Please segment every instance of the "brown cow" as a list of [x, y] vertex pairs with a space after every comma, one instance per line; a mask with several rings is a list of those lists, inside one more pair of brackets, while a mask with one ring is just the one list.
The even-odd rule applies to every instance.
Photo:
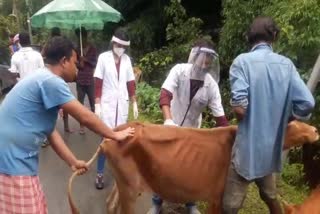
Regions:
[[284, 207], [285, 213], [286, 214], [320, 214], [320, 186], [318, 186], [304, 202], [300, 205], [289, 205], [285, 203]]
[[[230, 162], [231, 151], [236, 133], [237, 127], [233, 126], [210, 129], [199, 129], [136, 123], [130, 123], [117, 127], [116, 130], [122, 130], [129, 126], [135, 128], [135, 136], [123, 142], [114, 142], [110, 140], [106, 140], [101, 146], [102, 151], [108, 158], [109, 163], [115, 179], [115, 184], [107, 200], [107, 208], [108, 214], [132, 214], [135, 201], [142, 192], [155, 192], [164, 199], [172, 202], [183, 203], [190, 201], [206, 201], [209, 205], [208, 213], [213, 214], [220, 213], [222, 197], [228, 169]], [[296, 136], [286, 138], [286, 145], [307, 143], [316, 141], [319, 137], [314, 127], [298, 122], [294, 122], [289, 125], [287, 136]]]
[[305, 123], [300, 122], [296, 121], [292, 121], [294, 122], [289, 123], [287, 129], [287, 133], [285, 137], [285, 142], [283, 148], [285, 150], [290, 148], [293, 147], [299, 146], [306, 143], [313, 143], [319, 140], [319, 134], [316, 128]]

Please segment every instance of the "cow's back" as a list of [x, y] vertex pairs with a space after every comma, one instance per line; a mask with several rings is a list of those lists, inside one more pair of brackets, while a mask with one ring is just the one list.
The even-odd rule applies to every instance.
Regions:
[[236, 131], [236, 127], [232, 126], [224, 128], [205, 129], [180, 128], [169, 126], [149, 125], [138, 123], [129, 123], [117, 129], [123, 129], [129, 126], [133, 127], [137, 130], [135, 136], [126, 142], [128, 144], [125, 153], [133, 158], [140, 173], [145, 181], [152, 190], [164, 198], [173, 202], [186, 202], [194, 199], [201, 200], [207, 200], [212, 197], [212, 194], [221, 195], [224, 187], [227, 170], [230, 162], [231, 151]]

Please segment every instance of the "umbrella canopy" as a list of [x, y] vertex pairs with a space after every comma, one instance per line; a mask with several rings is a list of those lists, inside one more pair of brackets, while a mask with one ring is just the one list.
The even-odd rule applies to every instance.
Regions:
[[77, 28], [81, 26], [87, 29], [92, 30], [99, 30], [103, 29], [105, 22], [116, 22], [120, 21], [122, 17], [120, 12], [119, 12], [104, 2], [100, 0], [54, 0], [45, 6], [36, 13], [31, 17], [31, 26], [38, 28], [43, 27], [48, 28], [57, 27], [65, 29], [73, 29]]

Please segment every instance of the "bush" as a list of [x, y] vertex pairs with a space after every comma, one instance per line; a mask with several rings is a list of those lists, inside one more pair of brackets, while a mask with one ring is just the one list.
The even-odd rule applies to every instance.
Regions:
[[291, 164], [285, 163], [281, 175], [283, 181], [290, 185], [300, 188], [305, 188], [303, 165], [304, 164], [297, 163]]
[[168, 45], [163, 47], [160, 49], [149, 53], [143, 56], [139, 61], [139, 66], [143, 71], [143, 79], [153, 86], [160, 86], [164, 80], [168, 72], [173, 65], [177, 63], [186, 62], [193, 42], [197, 39], [201, 37], [201, 32], [202, 20], [194, 17], [188, 18], [185, 10], [182, 6], [178, 0], [171, 0], [171, 4], [165, 8], [165, 18], [168, 23], [166, 30], [166, 40]]
[[137, 95], [138, 101], [138, 105], [140, 109], [140, 113], [142, 113], [149, 118], [149, 121], [153, 123], [163, 123], [163, 119], [161, 110], [159, 106], [160, 90], [159, 88], [154, 88], [144, 82], [138, 84], [136, 93]]

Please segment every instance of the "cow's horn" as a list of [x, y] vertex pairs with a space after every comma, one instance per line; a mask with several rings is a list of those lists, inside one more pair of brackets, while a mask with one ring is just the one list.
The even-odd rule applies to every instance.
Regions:
[[[78, 174], [79, 176], [79, 171], [75, 171], [71, 176], [69, 179], [68, 188], [68, 201], [71, 209], [71, 213], [74, 214], [80, 214], [80, 212], [77, 207], [76, 207], [74, 202], [72, 198], [72, 183], [74, 179]], [[94, 160], [95, 160], [102, 149], [100, 145], [97, 150], [90, 160], [87, 163], [88, 166], [90, 166]]]

